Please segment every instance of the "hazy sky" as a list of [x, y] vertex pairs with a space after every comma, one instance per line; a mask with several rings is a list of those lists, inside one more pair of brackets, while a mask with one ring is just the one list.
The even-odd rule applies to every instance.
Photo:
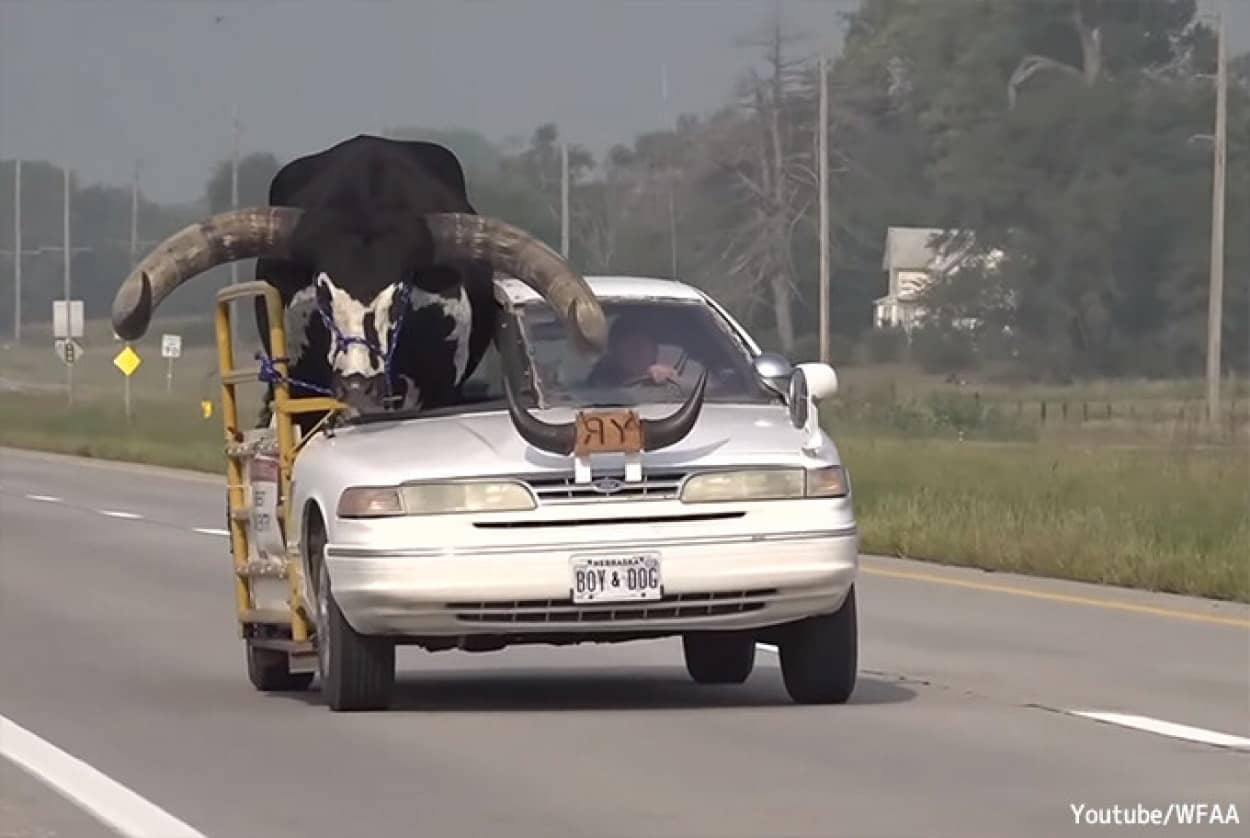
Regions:
[[[757, 54], [734, 43], [766, 21], [774, 0], [333, 0], [0, 0], [0, 156], [68, 161], [89, 181], [128, 183], [136, 158], [142, 158], [144, 192], [160, 201], [190, 200], [200, 196], [212, 165], [231, 154], [231, 108], [237, 103], [243, 153], [264, 149], [286, 159], [386, 125], [473, 128], [493, 139], [529, 134], [540, 122], [557, 121], [568, 138], [597, 150], [668, 123], [677, 112], [705, 112], [726, 101], [735, 75]], [[836, 48], [841, 38], [840, 12], [859, 4], [854, 0], [784, 0], [786, 21], [806, 36], [802, 49]], [[1250, 0], [1231, 0], [1231, 43], [1236, 50], [1250, 45]], [[662, 66], [667, 68], [668, 109], [662, 96]]]

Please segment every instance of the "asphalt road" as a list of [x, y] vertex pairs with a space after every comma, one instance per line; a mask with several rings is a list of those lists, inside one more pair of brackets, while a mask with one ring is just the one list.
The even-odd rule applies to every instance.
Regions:
[[[1250, 734], [1250, 608], [867, 557], [860, 586], [861, 680], [849, 706], [797, 707], [784, 694], [775, 653], [761, 649], [751, 680], [739, 687], [696, 687], [685, 675], [678, 641], [557, 649], [537, 647], [476, 655], [401, 650], [397, 707], [380, 714], [333, 714], [319, 704], [318, 693], [265, 697], [250, 688], [235, 627], [223, 523], [224, 490], [219, 479], [0, 450], [0, 715], [86, 763], [208, 836], [684, 836], [1049, 836], [1107, 831], [1074, 822], [1073, 805], [1106, 810], [1202, 803], [1236, 806], [1240, 823], [1201, 830], [1241, 835], [1250, 821], [1250, 753], [1074, 715], [1072, 711], [1119, 712], [1247, 738]], [[72, 803], [34, 787], [0, 759], [0, 816], [31, 823], [30, 834], [89, 834]], [[1196, 827], [1153, 827], [1150, 834], [1193, 834]]]

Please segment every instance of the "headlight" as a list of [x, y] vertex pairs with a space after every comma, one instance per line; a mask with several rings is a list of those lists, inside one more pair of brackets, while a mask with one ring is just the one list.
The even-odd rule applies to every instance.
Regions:
[[681, 501], [689, 503], [694, 503], [745, 500], [761, 500], [791, 498], [802, 498], [804, 491], [804, 473], [802, 469], [758, 469], [750, 470], [715, 472], [694, 475], [686, 480], [681, 493]]
[[343, 492], [338, 505], [338, 516], [344, 518], [381, 517], [408, 515], [422, 515], [473, 512], [526, 511], [536, 508], [536, 501], [528, 489], [519, 482], [465, 481], [459, 482], [415, 484], [396, 487], [352, 487]]
[[848, 485], [845, 472], [841, 466], [830, 466], [816, 469], [754, 469], [696, 474], [686, 480], [681, 493], [681, 501], [688, 503], [814, 498], [842, 497], [848, 494]]

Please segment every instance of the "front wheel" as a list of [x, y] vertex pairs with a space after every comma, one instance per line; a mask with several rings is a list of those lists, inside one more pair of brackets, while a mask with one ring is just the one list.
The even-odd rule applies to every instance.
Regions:
[[855, 590], [852, 586], [839, 610], [831, 614], [807, 618], [789, 627], [779, 644], [780, 661], [785, 688], [793, 701], [803, 704], [842, 704], [848, 700], [855, 686], [857, 674], [857, 620]]
[[318, 607], [317, 649], [322, 693], [331, 709], [337, 711], [380, 710], [389, 707], [395, 676], [395, 644], [386, 638], [359, 635], [345, 619], [334, 599], [325, 563], [321, 561], [318, 565], [317, 603]]
[[702, 684], [739, 684], [744, 682], [753, 670], [756, 647], [752, 635], [709, 632], [682, 635], [683, 648], [687, 671], [695, 682]]

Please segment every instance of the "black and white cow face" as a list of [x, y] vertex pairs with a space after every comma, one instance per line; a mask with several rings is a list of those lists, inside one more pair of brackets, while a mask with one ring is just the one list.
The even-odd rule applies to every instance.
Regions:
[[330, 332], [326, 357], [332, 373], [332, 390], [335, 397], [357, 411], [376, 410], [384, 406], [387, 399], [402, 395], [387, 363], [408, 303], [409, 290], [401, 282], [387, 285], [369, 301], [360, 301], [337, 285], [329, 275], [323, 272], [317, 276], [315, 287], [317, 314]]

